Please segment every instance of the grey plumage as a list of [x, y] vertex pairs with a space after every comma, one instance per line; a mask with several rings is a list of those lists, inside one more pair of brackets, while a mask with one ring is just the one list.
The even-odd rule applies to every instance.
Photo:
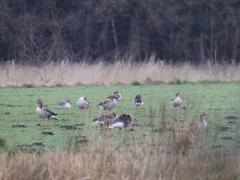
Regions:
[[94, 124], [106, 125], [108, 126], [113, 123], [116, 118], [116, 113], [114, 112], [110, 112], [105, 114], [104, 114], [99, 117], [93, 119]]
[[53, 112], [46, 107], [43, 106], [42, 103], [41, 99], [38, 99], [37, 101], [38, 107], [37, 105], [36, 111], [40, 118], [47, 120], [52, 118], [56, 118], [57, 114]]
[[125, 128], [132, 124], [134, 120], [131, 116], [132, 115], [127, 114], [123, 114], [121, 115], [115, 119], [113, 123], [108, 127], [111, 128], [118, 128], [122, 129], [120, 128]]
[[132, 99], [132, 103], [136, 105], [137, 106], [139, 106], [143, 105], [143, 100], [141, 95], [137, 95]]
[[109, 110], [110, 111], [117, 106], [117, 96], [113, 95], [111, 96], [107, 99], [104, 101], [99, 103], [98, 106], [99, 107], [103, 109], [104, 110]]

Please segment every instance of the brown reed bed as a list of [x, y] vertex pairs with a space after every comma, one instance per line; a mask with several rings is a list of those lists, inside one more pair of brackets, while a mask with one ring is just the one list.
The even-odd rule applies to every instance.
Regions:
[[240, 66], [236, 64], [213, 64], [210, 62], [206, 64], [197, 66], [186, 63], [176, 65], [166, 64], [162, 61], [156, 62], [150, 59], [150, 61], [141, 63], [123, 62], [117, 62], [113, 64], [108, 64], [101, 62], [101, 61], [95, 64], [89, 64], [84, 62], [80, 63], [70, 63], [67, 61], [63, 61], [60, 63], [52, 63], [44, 64], [39, 66], [14, 64], [14, 61], [3, 64], [0, 65], [0, 87], [40, 87], [44, 86], [48, 87], [55, 86], [67, 86], [90, 85], [102, 85], [125, 84], [130, 84], [137, 81], [140, 84], [150, 84], [154, 82], [164, 82], [168, 83], [176, 80], [189, 82], [210, 81], [216, 81], [231, 82], [240, 81]]
[[104, 180], [111, 179], [137, 179], [141, 180], [146, 179], [161, 179], [165, 180], [176, 179], [192, 180], [213, 179], [220, 180], [235, 179], [239, 179], [240, 175], [240, 157], [238, 153], [234, 155], [211, 151], [210, 152], [198, 147], [200, 146], [192, 147], [186, 154], [177, 153], [158, 144], [136, 144], [126, 147], [117, 148], [108, 143], [106, 138], [97, 141], [77, 152], [70, 151], [51, 151], [40, 154], [17, 153], [13, 155], [6, 154], [1, 154], [0, 159], [0, 180], [11, 180], [15, 179], [22, 180], [75, 179], [87, 179], [91, 180], [100, 179]]

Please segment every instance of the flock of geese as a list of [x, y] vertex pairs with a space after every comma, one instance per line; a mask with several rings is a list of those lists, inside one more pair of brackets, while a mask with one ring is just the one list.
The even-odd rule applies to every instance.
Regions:
[[[112, 109], [116, 107], [119, 101], [123, 100], [122, 94], [118, 91], [114, 91], [112, 94], [103, 101], [98, 104], [97, 107], [103, 110], [104, 114], [99, 117], [95, 118], [93, 121], [94, 124], [102, 126], [105, 125], [109, 128], [125, 128], [132, 123], [134, 119], [128, 114], [123, 114], [119, 116], [116, 115], [116, 113], [112, 112]], [[41, 119], [46, 121], [50, 119], [56, 119], [57, 114], [47, 108], [47, 106], [43, 106], [42, 100], [38, 98], [37, 103], [36, 111], [37, 113]], [[82, 111], [89, 108], [90, 104], [86, 97], [81, 96], [78, 100], [77, 99], [76, 106]], [[64, 100], [58, 103], [58, 107], [64, 109], [70, 109], [72, 106], [70, 100]], [[144, 105], [143, 100], [141, 95], [135, 95], [137, 96], [133, 97], [132, 102], [135, 106], [139, 106]]]
[[[133, 123], [134, 118], [130, 117], [132, 116], [128, 114], [123, 114], [119, 116], [117, 116], [115, 112], [112, 112], [112, 109], [116, 107], [119, 101], [123, 100], [122, 94], [118, 91], [114, 91], [112, 94], [103, 101], [98, 104], [97, 107], [101, 108], [104, 112], [101, 116], [94, 119], [93, 122], [94, 124], [102, 126], [106, 126], [109, 128], [121, 128], [119, 129], [125, 128]], [[206, 114], [205, 112], [200, 114], [200, 119], [197, 121], [192, 121], [188, 122], [186, 128], [187, 132], [199, 133], [203, 133], [207, 128], [207, 112]], [[41, 99], [37, 99], [37, 104], [36, 111], [40, 118], [47, 121], [49, 119], [56, 119], [57, 114], [48, 109], [47, 106], [43, 106]], [[86, 97], [81, 97], [77, 100], [76, 104], [77, 106], [81, 111], [89, 108], [90, 104]], [[175, 97], [171, 99], [171, 103], [172, 107], [176, 109], [180, 108], [182, 103], [181, 94], [178, 92]], [[136, 106], [142, 106], [144, 103], [141, 95], [136, 95], [136, 96], [132, 98], [132, 103]], [[70, 100], [65, 100], [58, 103], [58, 107], [64, 109], [70, 109], [72, 105], [71, 104]]]

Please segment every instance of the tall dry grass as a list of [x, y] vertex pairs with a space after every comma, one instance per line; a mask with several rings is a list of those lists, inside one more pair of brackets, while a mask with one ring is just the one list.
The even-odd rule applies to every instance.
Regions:
[[[218, 150], [210, 148], [208, 143], [208, 139], [201, 136], [194, 141], [190, 140], [181, 127], [181, 121], [173, 121], [174, 125], [164, 124], [166, 113], [166, 104], [163, 104], [159, 112], [153, 107], [149, 107], [148, 118], [144, 127], [145, 132], [149, 132], [148, 136], [143, 136], [137, 133], [137, 127], [132, 126], [136, 131], [131, 131], [115, 132], [102, 129], [99, 134], [94, 132], [83, 142], [81, 138], [68, 142], [65, 150], [47, 151], [38, 154], [34, 153], [26, 153], [14, 151], [8, 153], [6, 148], [5, 153], [0, 154], [0, 179], [3, 180], [90, 180], [121, 180], [126, 179], [133, 180], [145, 180], [147, 179], [154, 180], [235, 180], [240, 179], [240, 156], [239, 151], [236, 147], [231, 151]], [[119, 143], [113, 142], [115, 137], [119, 137]], [[161, 120], [157, 118], [156, 113], [160, 113]], [[5, 146], [5, 143], [3, 139], [0, 145]]]
[[160, 146], [153, 146], [149, 144], [141, 145], [135, 145], [125, 148], [115, 148], [106, 142], [106, 137], [105, 140], [101, 140], [96, 143], [92, 144], [83, 150], [76, 153], [64, 151], [51, 152], [47, 152], [40, 155], [21, 153], [13, 155], [4, 154], [0, 156], [0, 179], [3, 180], [51, 180], [64, 180], [73, 180], [77, 179], [86, 180], [94, 180], [98, 179], [102, 180], [125, 179], [133, 179], [144, 180], [149, 179], [153, 180], [157, 179], [168, 180], [201, 180], [205, 179], [218, 180], [230, 180], [240, 179], [240, 154], [232, 155], [214, 152], [209, 152], [202, 149], [195, 148], [190, 150], [184, 155], [168, 151]]
[[129, 84], [135, 81], [142, 83], [149, 83], [156, 81], [170, 82], [176, 80], [196, 82], [205, 80], [214, 81], [223, 81], [227, 82], [236, 81], [240, 81], [240, 66], [235, 64], [213, 64], [210, 62], [204, 65], [196, 66], [186, 63], [175, 65], [164, 64], [163, 61], [158, 62], [150, 61], [142, 63], [120, 62], [113, 64], [106, 64], [100, 61], [98, 64], [76, 63], [68, 63], [68, 61], [63, 61], [60, 63], [51, 63], [39, 66], [21, 65], [16, 64], [12, 61], [5, 64], [0, 65], [0, 87], [19, 87], [24, 86], [28, 87], [35, 86], [72, 86], [84, 84], [85, 85], [100, 85], [123, 84]]

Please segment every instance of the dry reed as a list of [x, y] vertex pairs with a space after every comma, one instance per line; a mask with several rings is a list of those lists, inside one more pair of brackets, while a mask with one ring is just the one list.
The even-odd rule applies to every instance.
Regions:
[[19, 153], [11, 156], [7, 154], [2, 154], [0, 157], [0, 180], [7, 180], [13, 179], [24, 180], [38, 180], [73, 179], [92, 180], [99, 179], [104, 180], [111, 179], [136, 179], [140, 180], [151, 179], [151, 180], [158, 179], [168, 180], [170, 179], [177, 180], [214, 179], [218, 180], [235, 179], [240, 179], [240, 158], [239, 154], [234, 156], [215, 152], [210, 152], [200, 149], [192, 149], [185, 155], [168, 151], [160, 146], [140, 145], [135, 145], [125, 148], [116, 149], [111, 145], [102, 140], [101, 139], [87, 148], [76, 153], [63, 151], [51, 152], [46, 152], [40, 155], [23, 153]]
[[[152, 107], [149, 108], [149, 118], [147, 122], [150, 126], [146, 126], [144, 130], [152, 132], [146, 138], [133, 132], [129, 134], [125, 131], [121, 132], [120, 140], [118, 145], [113, 143], [113, 133], [110, 131], [103, 131], [97, 138], [93, 131], [93, 136], [87, 137], [90, 141], [70, 141], [65, 150], [51, 151], [46, 151], [39, 154], [31, 153], [24, 153], [16, 151], [11, 154], [6, 151], [0, 155], [0, 179], [3, 180], [67, 180], [100, 180], [131, 179], [144, 180], [148, 179], [153, 180], [201, 180], [206, 179], [217, 180], [240, 179], [240, 156], [236, 147], [231, 152], [222, 150], [215, 150], [208, 147], [208, 142], [203, 139], [195, 142], [189, 141], [189, 137], [183, 136], [185, 131], [180, 131], [180, 123], [173, 121], [177, 124], [169, 128], [162, 124], [165, 119], [166, 106], [164, 102], [161, 110], [158, 112]], [[156, 117], [156, 112], [161, 114], [161, 123]], [[159, 127], [161, 131], [154, 131], [153, 127]], [[125, 142], [127, 138], [132, 139], [130, 144]]]
[[12, 61], [5, 64], [0, 65], [0, 87], [20, 87], [63, 86], [92, 85], [101, 85], [124, 84], [130, 84], [133, 82], [138, 82], [142, 84], [146, 83], [148, 84], [155, 81], [168, 82], [166, 83], [176, 80], [194, 82], [207, 80], [208, 81], [223, 81], [225, 82], [240, 81], [240, 66], [235, 64], [224, 64], [226, 65], [208, 63], [204, 65], [196, 66], [186, 63], [175, 65], [164, 64], [161, 60], [159, 63], [152, 61], [141, 63], [121, 62], [117, 62], [113, 64], [106, 64], [100, 61], [96, 64], [78, 63], [70, 63], [67, 61], [63, 61], [60, 63], [50, 63], [46, 65], [37, 66], [16, 64]]

